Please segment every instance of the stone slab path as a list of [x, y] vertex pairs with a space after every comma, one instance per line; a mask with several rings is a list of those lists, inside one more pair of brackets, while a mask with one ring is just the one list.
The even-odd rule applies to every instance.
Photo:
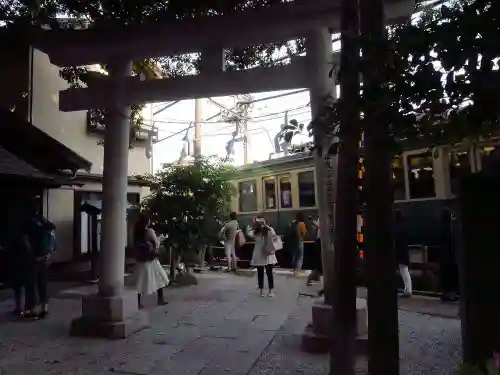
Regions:
[[[276, 298], [262, 298], [258, 295], [255, 278], [215, 273], [198, 274], [199, 286], [169, 289], [166, 294], [171, 304], [164, 307], [154, 307], [154, 298], [147, 302], [152, 326], [125, 340], [113, 341], [68, 337], [69, 322], [80, 313], [79, 296], [92, 291], [91, 287], [73, 288], [59, 293], [51, 302], [51, 315], [46, 321], [24, 322], [11, 320], [6, 313], [11, 307], [9, 302], [0, 303], [0, 375], [82, 374], [103, 375], [121, 374], [130, 375], [251, 375], [328, 374], [328, 357], [324, 355], [309, 355], [300, 350], [300, 335], [311, 316], [311, 306], [315, 299], [305, 295], [308, 291], [303, 280], [280, 275], [276, 277]], [[460, 320], [433, 315], [428, 312], [418, 313], [419, 303], [415, 297], [412, 308], [400, 313], [401, 349], [401, 374], [450, 374], [460, 361]], [[358, 372], [366, 374], [366, 362], [359, 359]]]

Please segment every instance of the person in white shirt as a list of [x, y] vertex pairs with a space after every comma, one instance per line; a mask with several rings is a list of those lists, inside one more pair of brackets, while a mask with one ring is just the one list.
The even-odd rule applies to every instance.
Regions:
[[235, 249], [235, 244], [237, 232], [239, 228], [237, 219], [236, 212], [230, 212], [230, 220], [225, 223], [220, 232], [219, 237], [221, 238], [224, 245], [225, 253], [228, 263], [228, 267], [227, 271], [229, 272], [237, 269], [237, 261]]

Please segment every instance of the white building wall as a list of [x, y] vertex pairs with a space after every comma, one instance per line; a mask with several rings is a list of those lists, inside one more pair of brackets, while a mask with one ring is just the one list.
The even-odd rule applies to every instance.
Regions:
[[[59, 69], [50, 63], [47, 55], [35, 49], [32, 81], [33, 89], [32, 123], [36, 126], [92, 163], [91, 173], [103, 174], [103, 146], [98, 144], [100, 137], [87, 133], [86, 111], [72, 112], [60, 112], [58, 105], [58, 94], [60, 90], [66, 89], [68, 85], [59, 75]], [[102, 187], [101, 183], [88, 183], [81, 187], [65, 187], [46, 191], [44, 196], [45, 216], [57, 226], [58, 249], [54, 255], [53, 260], [57, 262], [65, 262], [73, 259], [74, 249], [74, 190], [102, 192]], [[129, 153], [129, 176], [148, 173], [150, 169], [150, 161], [146, 156], [144, 147], [135, 146]], [[148, 193], [148, 189], [136, 186], [129, 186], [129, 193], [140, 193], [142, 199]]]
[[57, 189], [50, 189], [45, 192], [44, 203], [44, 216], [56, 225], [57, 246], [57, 250], [53, 255], [53, 261], [58, 262], [63, 262], [72, 259], [73, 253], [73, 227], [74, 219], [73, 215], [74, 199], [74, 192], [72, 188], [61, 188]]
[[[41, 129], [92, 163], [92, 173], [103, 174], [103, 146], [98, 144], [100, 137], [92, 135], [87, 132], [86, 111], [64, 112], [59, 111], [58, 98], [59, 91], [68, 88], [68, 83], [59, 76], [59, 68], [51, 64], [46, 54], [36, 49], [34, 54], [33, 81], [33, 99], [32, 118], [33, 124]], [[146, 158], [144, 147], [135, 146], [129, 153], [129, 175], [143, 174], [150, 172], [150, 160]]]

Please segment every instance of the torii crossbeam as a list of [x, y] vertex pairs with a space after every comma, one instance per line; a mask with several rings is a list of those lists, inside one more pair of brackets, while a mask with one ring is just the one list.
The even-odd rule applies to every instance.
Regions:
[[[36, 34], [34, 40], [35, 46], [48, 54], [52, 63], [59, 66], [82, 65], [105, 62], [117, 58], [128, 60], [202, 51], [203, 59], [211, 54], [219, 55], [219, 60], [200, 75], [140, 82], [136, 77], [130, 77], [123, 82], [123, 88], [126, 92], [120, 104], [126, 105], [178, 100], [201, 97], [232, 95], [236, 94], [302, 88], [307, 87], [306, 67], [301, 58], [287, 66], [253, 69], [241, 72], [225, 72], [221, 52], [223, 48], [232, 48], [302, 37], [306, 37], [311, 30], [328, 27], [330, 33], [339, 32], [339, 0], [297, 0], [268, 8], [240, 14], [206, 17], [201, 19], [139, 25], [109, 30], [96, 29], [74, 30], [54, 30]], [[59, 103], [61, 111], [72, 111], [108, 107], [116, 102], [117, 98], [112, 93], [113, 89], [106, 79], [87, 88], [71, 88], [61, 92]], [[388, 0], [385, 11], [388, 22], [396, 22], [412, 13], [415, 0]]]
[[[132, 60], [161, 56], [170, 56], [203, 51], [215, 47], [226, 48], [243, 47], [271, 42], [276, 42], [304, 37], [308, 31], [324, 27], [329, 27], [332, 34], [340, 31], [339, 9], [340, 0], [297, 0], [263, 9], [239, 13], [186, 20], [149, 22], [134, 26], [115, 27], [107, 29], [102, 28], [79, 30], [55, 30], [42, 33], [35, 32], [33, 36], [34, 46], [48, 54], [52, 63], [58, 66], [88, 65], [102, 62], [118, 56]], [[388, 20], [395, 21], [408, 15], [414, 5], [414, 1], [406, 0], [386, 0], [386, 15]]]

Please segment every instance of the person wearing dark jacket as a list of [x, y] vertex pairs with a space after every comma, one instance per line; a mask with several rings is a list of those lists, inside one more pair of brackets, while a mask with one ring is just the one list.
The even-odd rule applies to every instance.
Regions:
[[21, 236], [19, 228], [19, 223], [14, 220], [6, 224], [8, 231], [4, 245], [7, 255], [8, 280], [11, 287], [14, 292], [14, 297], [15, 307], [13, 314], [17, 316], [23, 316], [26, 308], [26, 305], [23, 300], [23, 295], [25, 291], [28, 261], [28, 255], [25, 248], [21, 242]]
[[314, 281], [321, 281], [321, 276], [323, 275], [322, 262], [321, 234], [320, 227], [319, 218], [311, 221], [312, 227], [316, 229], [316, 239], [314, 245], [312, 254], [313, 256], [313, 267], [307, 281], [307, 285], [310, 286], [312, 285]]
[[49, 312], [49, 297], [48, 292], [50, 251], [45, 240], [45, 233], [55, 231], [55, 225], [46, 219], [40, 212], [36, 200], [28, 203], [26, 219], [21, 226], [21, 236], [22, 246], [27, 256], [26, 266], [27, 268], [27, 274], [25, 278], [26, 298], [26, 311], [23, 317], [34, 319], [42, 319], [48, 316]]
[[456, 302], [458, 298], [458, 268], [455, 254], [454, 233], [454, 222], [455, 220], [453, 212], [449, 209], [445, 208], [441, 216], [442, 224], [440, 243], [440, 255], [439, 259], [440, 269], [440, 279], [442, 292], [441, 299], [445, 302]]
[[24, 315], [25, 318], [38, 319], [44, 318], [48, 316], [48, 303], [49, 301], [48, 288], [50, 252], [45, 243], [44, 236], [45, 232], [55, 231], [55, 225], [43, 217], [38, 208], [36, 202], [29, 202], [28, 215], [21, 228], [22, 242], [27, 258], [27, 275], [25, 278], [26, 300], [26, 311]]
[[402, 211], [400, 210], [396, 210], [394, 216], [394, 246], [400, 275], [401, 275], [404, 285], [404, 290], [401, 297], [412, 297], [412, 280], [409, 271], [409, 254], [408, 245], [406, 240], [407, 228]]

